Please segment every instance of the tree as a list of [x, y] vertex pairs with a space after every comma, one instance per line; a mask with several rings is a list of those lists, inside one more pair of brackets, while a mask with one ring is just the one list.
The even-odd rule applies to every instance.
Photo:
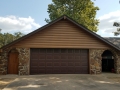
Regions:
[[14, 34], [14, 38], [15, 40], [23, 36], [24, 34], [20, 32], [15, 32]]
[[0, 33], [0, 47], [1, 47], [19, 38], [23, 36], [24, 34], [20, 32], [17, 32], [13, 34], [7, 33], [2, 33], [4, 34]]
[[[116, 36], [120, 35], [120, 28], [117, 28], [117, 31], [113, 32], [114, 34], [114, 36]], [[113, 26], [120, 27], [120, 23], [118, 22], [114, 22]]]
[[97, 10], [99, 10], [99, 8], [94, 6], [94, 3], [90, 0], [52, 0], [53, 3], [52, 3], [48, 5], [48, 9], [49, 17], [51, 19], [46, 19], [44, 20], [48, 23], [54, 20], [63, 15], [66, 15], [70, 17], [74, 20], [80, 24], [81, 24], [92, 31], [97, 32], [98, 29], [97, 28], [99, 21], [95, 18]]
[[5, 34], [0, 33], [0, 47], [1, 47], [13, 41], [13, 35], [8, 33], [3, 33]]

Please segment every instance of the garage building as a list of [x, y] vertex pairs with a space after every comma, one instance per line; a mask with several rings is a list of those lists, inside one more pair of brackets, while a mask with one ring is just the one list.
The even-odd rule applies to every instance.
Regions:
[[0, 57], [0, 74], [5, 74], [3, 75], [10, 74], [27, 75], [48, 74], [99, 74], [105, 71], [105, 72], [109, 72], [120, 73], [120, 48], [106, 39], [89, 30], [83, 26], [79, 24], [72, 19], [67, 16], [64, 15], [59, 18], [48, 24], [12, 42], [7, 45], [6, 45], [1, 48]]

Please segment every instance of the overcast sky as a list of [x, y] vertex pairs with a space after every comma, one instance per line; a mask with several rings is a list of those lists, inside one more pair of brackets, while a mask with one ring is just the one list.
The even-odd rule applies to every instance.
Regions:
[[[20, 31], [26, 34], [46, 24], [45, 19], [45, 18], [49, 18], [47, 11], [48, 5], [48, 4], [52, 3], [52, 0], [1, 0], [0, 11], [0, 28], [2, 29], [2, 33], [7, 33], [5, 32], [13, 33], [19, 31]], [[115, 35], [111, 32], [116, 31], [116, 27], [113, 27], [113, 23], [116, 21], [120, 22], [120, 7], [119, 0], [96, 0], [95, 2], [95, 6], [97, 6], [101, 9], [97, 12], [96, 18], [99, 19], [100, 22], [98, 28], [99, 29], [97, 33], [98, 34], [104, 37], [112, 37]]]

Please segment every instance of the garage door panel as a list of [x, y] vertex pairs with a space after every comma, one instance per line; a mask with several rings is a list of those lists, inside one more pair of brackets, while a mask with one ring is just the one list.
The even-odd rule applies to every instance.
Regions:
[[39, 58], [39, 54], [33, 54], [32, 57], [32, 59], [38, 59]]
[[74, 71], [74, 67], [68, 67], [68, 71]]
[[70, 60], [69, 58], [69, 62], [74, 62], [74, 59], [72, 59]]
[[68, 64], [68, 62], [63, 62], [62, 61], [61, 66], [67, 66]]
[[68, 56], [64, 54], [61, 54], [61, 61], [64, 61], [68, 59]]
[[53, 69], [53, 72], [51, 73], [56, 74], [61, 74], [61, 73], [60, 69]]
[[84, 71], [88, 70], [88, 67], [82, 67], [83, 72]]
[[53, 54], [46, 54], [46, 60], [53, 60]]
[[68, 72], [68, 71], [67, 67], [61, 67], [60, 72], [63, 74], [67, 74]]
[[51, 62], [46, 62], [46, 66], [53, 66], [53, 63]]
[[47, 53], [53, 53], [54, 51], [54, 49], [46, 49]]
[[74, 52], [75, 54], [79, 54], [80, 52], [80, 50], [79, 49], [75, 49]]
[[78, 67], [80, 68], [77, 67], [75, 68], [74, 69], [75, 73], [78, 74], [83, 72], [82, 68]]
[[74, 49], [68, 49], [68, 53], [71, 54], [75, 53], [74, 52]]
[[[89, 57], [85, 54], [81, 55], [82, 58], [86, 58], [87, 59]], [[87, 56], [88, 57], [86, 57], [86, 56]]]
[[39, 60], [37, 59], [31, 59], [34, 60], [29, 63], [33, 64], [31, 63], [35, 63]]
[[44, 62], [38, 62], [39, 66], [46, 66], [46, 63]]
[[61, 66], [60, 62], [56, 63], [53, 63], [53, 66], [56, 67], [60, 67]]
[[54, 49], [54, 53], [58, 54], [61, 53], [61, 49]]
[[47, 66], [44, 68], [50, 69], [54, 69], [54, 67], [52, 66]]
[[82, 64], [84, 67], [87, 63], [86, 62], [82, 62]]
[[76, 62], [75, 64], [76, 68], [78, 66], [82, 66], [82, 63], [80, 62]]
[[50, 74], [48, 73], [53, 74], [53, 69], [46, 69], [46, 74]]
[[39, 66], [39, 69], [37, 68], [38, 70], [42, 70], [47, 68], [44, 66]]
[[75, 65], [74, 62], [68, 62], [68, 66], [72, 66], [73, 67]]
[[46, 49], [39, 49], [39, 53], [41, 54], [45, 54], [46, 53]]
[[46, 74], [46, 69], [39, 69], [38, 72], [38, 74]]
[[79, 55], [77, 55], [75, 56], [74, 57], [75, 60], [80, 60], [81, 58], [81, 56]]
[[62, 53], [67, 53], [69, 51], [66, 49], [61, 49], [61, 53], [64, 54]]
[[68, 54], [68, 60], [74, 60], [74, 58], [73, 54]]
[[36, 66], [31, 66], [32, 69], [38, 69], [38, 64], [37, 66], [35, 65]]
[[38, 55], [40, 60], [45, 60], [46, 56], [45, 54], [40, 54]]
[[54, 54], [54, 60], [60, 60], [61, 58], [60, 54]]
[[83, 73], [88, 73], [88, 50], [86, 49], [39, 49], [39, 47], [36, 51], [36, 49], [31, 49], [30, 66], [30, 73], [33, 74], [72, 74], [76, 73], [74, 74]]
[[40, 64], [36, 62], [31, 62], [31, 66], [38, 66]]
[[39, 71], [36, 69], [31, 69], [31, 74], [38, 74]]
[[33, 52], [33, 49], [31, 53], [34, 54], [38, 54], [39, 52], [39, 50], [34, 50]]

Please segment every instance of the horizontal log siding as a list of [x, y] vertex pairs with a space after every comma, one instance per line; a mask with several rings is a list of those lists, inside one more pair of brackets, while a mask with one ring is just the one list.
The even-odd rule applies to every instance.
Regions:
[[107, 44], [93, 36], [81, 29], [77, 26], [70, 22], [66, 20], [62, 20], [41, 31], [40, 32], [33, 35], [21, 41], [14, 45], [16, 47], [21, 47], [38, 48], [108, 48], [109, 46]]

